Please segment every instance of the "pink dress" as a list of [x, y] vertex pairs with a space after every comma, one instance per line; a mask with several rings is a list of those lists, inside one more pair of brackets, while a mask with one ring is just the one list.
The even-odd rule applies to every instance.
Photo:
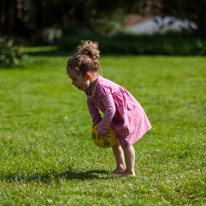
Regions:
[[[99, 126], [97, 127], [98, 133], [105, 134], [109, 126], [110, 126], [114, 129], [118, 139], [121, 145], [125, 146], [129, 146], [133, 144], [141, 138], [147, 131], [151, 129], [151, 125], [146, 115], [144, 110], [134, 97], [125, 89], [119, 85], [111, 81], [100, 76], [99, 75], [93, 94], [90, 94], [89, 91], [86, 91], [88, 108], [90, 112], [91, 116], [93, 120], [93, 125], [100, 122]], [[104, 116], [102, 119], [99, 112], [99, 108], [104, 114]]]

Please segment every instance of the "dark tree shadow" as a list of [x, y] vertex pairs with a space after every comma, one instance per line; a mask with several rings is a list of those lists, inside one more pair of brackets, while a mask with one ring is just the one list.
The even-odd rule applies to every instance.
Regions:
[[58, 56], [56, 57], [67, 56], [72, 55], [72, 52], [70, 51], [63, 51], [57, 50], [54, 50], [50, 51], [39, 51], [31, 52], [33, 51], [29, 52], [26, 52], [24, 53], [30, 56], [46, 56], [51, 57]]
[[57, 173], [53, 172], [45, 174], [37, 174], [32, 176], [28, 176], [23, 174], [22, 175], [16, 174], [11, 174], [4, 176], [0, 177], [0, 179], [5, 181], [12, 182], [39, 182], [48, 183], [52, 181], [58, 181], [61, 179], [78, 180], [82, 180], [101, 179], [111, 179], [115, 177], [105, 170], [92, 170], [84, 172], [79, 171], [81, 172], [74, 171], [70, 168], [70, 166], [68, 170], [61, 173]]

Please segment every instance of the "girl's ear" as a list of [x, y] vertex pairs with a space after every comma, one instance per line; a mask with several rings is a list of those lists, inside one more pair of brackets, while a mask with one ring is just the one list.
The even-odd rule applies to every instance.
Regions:
[[87, 75], [87, 79], [90, 80], [91, 80], [92, 76], [91, 73], [87, 72], [86, 75]]

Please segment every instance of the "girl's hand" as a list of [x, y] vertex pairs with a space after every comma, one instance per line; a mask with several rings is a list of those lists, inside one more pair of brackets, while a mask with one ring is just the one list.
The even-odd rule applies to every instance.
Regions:
[[107, 138], [110, 138], [111, 132], [107, 131], [107, 133], [105, 134], [99, 134], [98, 132], [98, 139], [103, 138], [106, 142]]

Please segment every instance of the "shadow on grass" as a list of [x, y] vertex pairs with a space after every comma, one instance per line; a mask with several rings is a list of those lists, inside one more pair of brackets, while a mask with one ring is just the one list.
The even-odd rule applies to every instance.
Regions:
[[[23, 53], [29, 56], [37, 57], [41, 56], [48, 57], [70, 57], [72, 56], [77, 52], [73, 51], [57, 50], [54, 50], [50, 51], [45, 51], [25, 52]], [[114, 56], [118, 56], [116, 57], [123, 56], [127, 56], [125, 55], [130, 56], [137, 56], [137, 54], [133, 54], [131, 53], [127, 54], [121, 53], [113, 53], [111, 52], [109, 53], [105, 52], [107, 53], [103, 53], [102, 52], [101, 57]], [[154, 56], [152, 55], [146, 55], [149, 56]]]
[[44, 174], [37, 174], [32, 176], [28, 176], [23, 174], [21, 175], [17, 174], [13, 174], [6, 176], [1, 177], [0, 179], [5, 181], [12, 182], [36, 182], [49, 183], [54, 181], [58, 181], [57, 182], [62, 179], [75, 180], [82, 180], [101, 179], [109, 179], [114, 178], [108, 171], [104, 170], [92, 170], [84, 172], [80, 172], [72, 171], [72, 168], [71, 170], [70, 166], [68, 170], [61, 173], [56, 174], [51, 172], [52, 173]]
[[37, 56], [35, 57], [40, 56], [45, 56], [52, 57], [56, 56], [59, 57], [63, 56], [61, 57], [67, 56], [71, 56], [72, 54], [72, 52], [70, 51], [63, 51], [57, 50], [53, 50], [51, 51], [39, 51], [31, 52], [33, 51], [29, 52], [25, 52], [25, 54], [27, 54], [29, 56]]

